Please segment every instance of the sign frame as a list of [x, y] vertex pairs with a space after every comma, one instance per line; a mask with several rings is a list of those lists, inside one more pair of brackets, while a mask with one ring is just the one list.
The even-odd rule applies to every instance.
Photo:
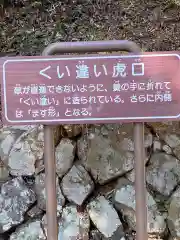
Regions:
[[[125, 121], [129, 122], [134, 121], [134, 122], [145, 121], [169, 120], [177, 120], [180, 116], [180, 112], [176, 115], [158, 116], [154, 116], [152, 115], [148, 116], [132, 117], [134, 116], [129, 117], [125, 116], [126, 117], [96, 117], [76, 118], [78, 117], [72, 118], [67, 118], [43, 119], [35, 120], [37, 119], [29, 120], [22, 119], [15, 120], [9, 119], [7, 115], [8, 110], [7, 109], [8, 104], [7, 97], [7, 93], [6, 70], [6, 64], [10, 63], [25, 62], [35, 62], [62, 61], [60, 60], [66, 61], [70, 60], [105, 59], [113, 59], [118, 58], [127, 59], [138, 58], [165, 57], [176, 57], [180, 60], [180, 54], [179, 56], [176, 52], [168, 54], [169, 53], [163, 53], [155, 54], [151, 53], [145, 54], [144, 55], [139, 53], [140, 54], [120, 55], [93, 55], [68, 57], [68, 56], [49, 57], [37, 58], [39, 57], [31, 58], [32, 57], [25, 58], [21, 57], [18, 59], [11, 58], [4, 61], [2, 71], [3, 69], [3, 83], [2, 87], [3, 93], [3, 107], [4, 117], [6, 121], [6, 123], [13, 124], [31, 124], [35, 123], [40, 124], [40, 123], [53, 125], [51, 124], [65, 124], [67, 121], [70, 124], [84, 123], [84, 122], [88, 124], [88, 123], [99, 122], [99, 123], [106, 122], [110, 122]], [[40, 75], [44, 75], [43, 70], [40, 70]]]
[[[146, 197], [145, 165], [144, 162], [145, 157], [144, 140], [144, 124], [138, 122], [134, 124], [134, 141], [135, 175], [136, 202], [136, 240], [148, 240], [147, 231], [147, 220]], [[44, 152], [45, 174], [46, 200], [47, 229], [47, 240], [58, 240], [57, 208], [56, 191], [56, 174], [55, 153], [55, 149], [53, 137], [53, 127], [45, 124], [44, 127]], [[141, 52], [140, 48], [133, 42], [124, 40], [122, 41], [115, 40], [111, 41], [103, 41], [81, 42], [71, 42], [57, 43], [51, 44], [45, 48], [42, 54], [44, 56], [52, 55], [62, 53], [83, 53], [92, 52], [125, 51], [137, 54]]]

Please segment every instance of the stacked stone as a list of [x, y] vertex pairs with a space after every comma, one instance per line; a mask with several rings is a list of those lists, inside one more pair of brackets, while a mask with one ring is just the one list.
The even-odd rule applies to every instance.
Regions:
[[[83, 126], [77, 125], [72, 126], [68, 125], [55, 127], [54, 132], [56, 166], [57, 212], [59, 228], [59, 238], [64, 240], [73, 239], [103, 239], [132, 240], [136, 238], [135, 191], [133, 124], [108, 124], [104, 125]], [[47, 232], [45, 178], [44, 165], [44, 137], [43, 126], [5, 126], [0, 129], [0, 155], [1, 159], [0, 174], [1, 191], [0, 196], [0, 232], [2, 239], [19, 240], [41, 240], [46, 239]], [[148, 222], [147, 229], [149, 240], [176, 240], [180, 239], [180, 159], [180, 136], [179, 123], [157, 123], [146, 126], [145, 133], [145, 145], [146, 155], [144, 161], [146, 168], [147, 198]]]

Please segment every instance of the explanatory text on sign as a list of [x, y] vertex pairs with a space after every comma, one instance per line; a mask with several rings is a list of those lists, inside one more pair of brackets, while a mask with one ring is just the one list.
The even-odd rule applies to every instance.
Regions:
[[180, 110], [180, 82], [179, 55], [174, 53], [154, 54], [147, 53], [139, 56], [129, 55], [122, 56], [108, 55], [96, 55], [55, 57], [13, 58], [4, 61], [2, 76], [3, 80], [2, 84], [3, 106], [3, 121], [7, 124], [23, 124], [40, 123], [45, 124], [70, 123], [116, 122], [141, 121], [150, 121], [166, 119], [175, 119], [179, 118]]

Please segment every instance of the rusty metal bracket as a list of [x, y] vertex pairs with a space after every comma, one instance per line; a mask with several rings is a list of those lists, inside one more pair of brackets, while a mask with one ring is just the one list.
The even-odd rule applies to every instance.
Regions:
[[[136, 200], [136, 240], [147, 240], [147, 221], [146, 198], [145, 169], [144, 133], [144, 123], [135, 123], [134, 125], [135, 165], [135, 178]], [[54, 157], [55, 150], [53, 138], [53, 132], [52, 127], [48, 126], [44, 126], [45, 142], [45, 146], [44, 157], [45, 161], [46, 183], [45, 181], [46, 186], [47, 202], [46, 201], [47, 217], [47, 224], [48, 228], [47, 230], [48, 240], [58, 240], [57, 208], [56, 193], [56, 182], [55, 159], [55, 155]], [[61, 53], [82, 53], [89, 52], [120, 51], [124, 51], [131, 52], [136, 54], [141, 52], [140, 48], [133, 42], [124, 40], [122, 41], [115, 40], [113, 41], [101, 41], [79, 42], [67, 42], [55, 43], [51, 44], [45, 48], [42, 54], [44, 56], [57, 54]]]

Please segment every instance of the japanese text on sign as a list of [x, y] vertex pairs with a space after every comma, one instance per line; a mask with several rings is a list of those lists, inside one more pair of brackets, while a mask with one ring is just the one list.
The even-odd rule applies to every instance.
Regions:
[[157, 55], [145, 54], [140, 56], [93, 56], [89, 55], [84, 57], [40, 58], [41, 59], [33, 58], [11, 59], [6, 61], [3, 66], [3, 80], [2, 89], [3, 93], [5, 122], [10, 124], [27, 123], [64, 123], [68, 121], [70, 123], [85, 122], [106, 121], [112, 122], [117, 121], [127, 121], [147, 119], [147, 120], [160, 119], [175, 119], [179, 117], [180, 111], [177, 107], [180, 102], [180, 95], [177, 91], [180, 86], [178, 82], [179, 64], [179, 55], [175, 54], [167, 54]]

